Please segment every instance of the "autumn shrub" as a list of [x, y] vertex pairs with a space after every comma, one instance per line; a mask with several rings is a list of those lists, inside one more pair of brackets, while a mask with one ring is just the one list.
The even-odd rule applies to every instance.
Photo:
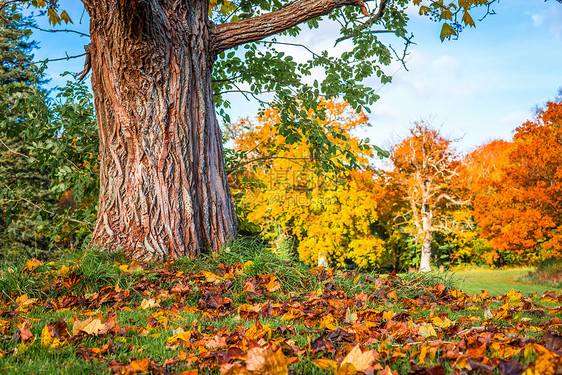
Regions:
[[562, 134], [562, 100], [547, 102], [545, 107], [537, 111], [536, 119], [528, 121], [516, 129], [513, 141], [506, 146], [498, 161], [505, 161], [497, 173], [490, 178], [476, 196], [474, 208], [475, 219], [482, 228], [483, 235], [494, 249], [490, 254], [490, 262], [509, 264], [535, 264], [550, 258], [560, 258], [562, 254], [562, 196], [560, 192], [562, 188], [562, 145], [560, 141]]
[[353, 134], [356, 129], [367, 124], [367, 115], [353, 111], [346, 102], [321, 101], [318, 108], [308, 111], [309, 120], [318, 124], [312, 134], [286, 132], [282, 127], [283, 119], [288, 113], [281, 113], [274, 108], [267, 108], [255, 123], [245, 119], [235, 124], [229, 130], [234, 140], [234, 151], [241, 159], [231, 167], [230, 183], [243, 225], [259, 232], [272, 246], [272, 250], [283, 257], [291, 256], [291, 248], [296, 249], [300, 259], [310, 265], [317, 265], [321, 254], [326, 257], [330, 264], [342, 268], [351, 265], [356, 268], [367, 269], [381, 264], [387, 253], [384, 242], [372, 229], [379, 217], [378, 206], [381, 200], [380, 189], [376, 182], [376, 173], [370, 169], [368, 158], [375, 155], [375, 148]]

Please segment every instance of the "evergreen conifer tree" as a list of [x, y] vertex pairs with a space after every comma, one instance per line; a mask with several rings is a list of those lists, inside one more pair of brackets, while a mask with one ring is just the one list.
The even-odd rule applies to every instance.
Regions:
[[48, 249], [49, 239], [40, 235], [38, 230], [51, 219], [46, 211], [40, 207], [46, 208], [51, 212], [55, 202], [49, 190], [50, 178], [36, 167], [31, 167], [29, 147], [35, 136], [35, 128], [41, 121], [41, 117], [47, 118], [46, 92], [39, 86], [45, 81], [42, 71], [33, 64], [33, 50], [37, 45], [30, 39], [31, 31], [25, 27], [26, 21], [22, 20], [18, 12], [5, 9], [0, 16], [0, 260], [12, 259], [22, 256], [43, 257]]

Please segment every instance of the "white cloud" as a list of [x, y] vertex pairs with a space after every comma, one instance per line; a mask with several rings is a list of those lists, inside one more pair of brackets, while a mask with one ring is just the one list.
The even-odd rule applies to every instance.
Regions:
[[533, 14], [531, 17], [533, 22], [533, 26], [536, 27], [541, 27], [544, 21], [544, 15], [538, 14]]
[[558, 38], [562, 38], [562, 7], [559, 5], [553, 5], [541, 13], [533, 14], [531, 18], [535, 27], [545, 27], [553, 35]]

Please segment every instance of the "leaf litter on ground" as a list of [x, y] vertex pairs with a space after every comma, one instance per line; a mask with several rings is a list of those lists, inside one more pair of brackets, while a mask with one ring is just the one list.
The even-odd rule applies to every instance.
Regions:
[[[288, 284], [286, 275], [291, 271], [260, 274], [251, 265], [238, 262], [228, 264], [220, 263], [196, 272], [173, 263], [153, 266], [117, 262], [106, 265], [115, 271], [96, 272], [101, 280], [94, 288], [80, 282], [85, 276], [80, 263], [45, 265], [34, 259], [25, 263], [17, 280], [29, 280], [27, 293], [20, 294], [23, 290], [2, 290], [0, 305], [0, 370], [10, 373], [35, 372], [90, 373], [94, 371], [121, 374], [258, 374], [262, 375], [301, 374], [502, 374], [562, 374], [562, 295], [555, 292], [526, 296], [516, 291], [494, 297], [485, 291], [476, 295], [466, 294], [448, 285], [446, 280], [422, 275], [402, 278], [392, 273], [385, 277], [315, 268], [303, 273], [296, 270], [300, 282]], [[0, 286], [10, 285], [8, 279], [18, 270], [2, 270]], [[57, 361], [66, 361], [66, 367], [57, 366]]]

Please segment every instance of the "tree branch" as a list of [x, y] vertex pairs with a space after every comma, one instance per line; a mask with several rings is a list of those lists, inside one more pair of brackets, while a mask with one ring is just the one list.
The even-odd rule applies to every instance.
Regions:
[[25, 2], [27, 0], [9, 0], [0, 3], [0, 12], [2, 11], [10, 5], [12, 4], [21, 3]]
[[74, 33], [80, 36], [88, 37], [89, 39], [90, 35], [76, 30], [68, 29], [45, 29], [28, 22], [22, 22], [22, 24], [26, 26], [43, 32], [54, 33], [64, 32], [67, 33]]
[[[363, 31], [368, 28], [380, 19], [384, 14], [387, 4], [388, 0], [381, 0], [378, 11], [375, 15], [369, 16], [370, 18], [353, 33], [342, 37], [337, 39], [334, 46], [335, 46], [340, 42], [347, 39], [354, 37], [367, 32]], [[373, 33], [393, 32], [389, 30], [385, 31], [386, 30], [381, 31], [373, 31]]]
[[447, 194], [441, 194], [435, 201], [433, 205], [432, 211], [436, 208], [439, 202], [443, 199], [445, 199], [449, 201], [454, 204], [459, 205], [464, 205], [470, 203], [470, 200], [463, 201], [455, 199]]
[[269, 36], [277, 34], [297, 25], [312, 19], [329, 14], [332, 11], [343, 6], [350, 5], [359, 6], [364, 13], [368, 14], [366, 6], [363, 0], [300, 0], [276, 11], [244, 20], [217, 25], [211, 29], [211, 50], [216, 54], [239, 45], [260, 40]]
[[[233, 172], [242, 168], [250, 164], [258, 161], [269, 160], [283, 159], [286, 160], [293, 162], [296, 160], [308, 160], [308, 158], [297, 158], [274, 156], [263, 156], [265, 157], [260, 157], [243, 162], [240, 163], [231, 168], [226, 171], [226, 174], [229, 175]], [[303, 166], [300, 164], [294, 163], [300, 166]]]
[[14, 195], [19, 201], [23, 201], [27, 203], [44, 212], [49, 213], [49, 214], [58, 216], [64, 220], [80, 224], [91, 227], [93, 226], [93, 223], [79, 220], [66, 216], [62, 215], [60, 215], [52, 211], [48, 210], [33, 202], [28, 199], [25, 198], [20, 196], [12, 189], [8, 186], [7, 187]]
[[0, 143], [8, 150], [12, 153], [22, 156], [26, 158], [29, 158], [29, 156], [18, 152], [12, 149], [0, 138]]
[[70, 56], [67, 55], [66, 57], [51, 59], [48, 58], [43, 60], [40, 60], [32, 62], [32, 64], [36, 64], [53, 62], [58, 61], [68, 60], [81, 57], [87, 55], [87, 53], [83, 53], [81, 54]]

